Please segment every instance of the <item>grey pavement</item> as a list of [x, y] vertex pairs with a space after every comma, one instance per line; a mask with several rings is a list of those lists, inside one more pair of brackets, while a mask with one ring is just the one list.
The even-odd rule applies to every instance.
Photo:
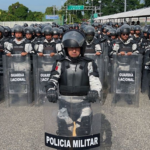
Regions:
[[[111, 107], [111, 101], [112, 99], [110, 94], [108, 94], [107, 99], [105, 103], [101, 108], [102, 112], [102, 127], [101, 131], [102, 137], [102, 146], [101, 150], [150, 150], [150, 102], [146, 95], [140, 94], [140, 103], [139, 108], [117, 107]], [[42, 106], [38, 107], [33, 106], [29, 107], [25, 106], [21, 107], [11, 107], [7, 108], [4, 102], [0, 104], [0, 150], [45, 150], [44, 143], [44, 127], [43, 108]]]

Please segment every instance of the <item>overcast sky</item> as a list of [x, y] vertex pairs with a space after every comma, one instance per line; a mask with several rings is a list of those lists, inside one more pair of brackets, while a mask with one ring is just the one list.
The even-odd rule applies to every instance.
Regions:
[[14, 3], [18, 2], [24, 5], [30, 9], [30, 10], [34, 11], [38, 11], [45, 12], [46, 7], [51, 7], [49, 6], [55, 5], [59, 7], [63, 5], [63, 3], [67, 0], [17, 0], [19, 1], [15, 0], [0, 0], [0, 9], [4, 10], [8, 10], [8, 7]]

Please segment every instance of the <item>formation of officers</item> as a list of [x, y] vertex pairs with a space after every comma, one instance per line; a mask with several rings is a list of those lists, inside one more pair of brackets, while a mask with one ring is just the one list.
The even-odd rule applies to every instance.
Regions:
[[[105, 49], [103, 44], [107, 45], [108, 50], [107, 54], [109, 58], [113, 58], [113, 54], [124, 55], [141, 54], [144, 56], [143, 63], [148, 69], [146, 70], [150, 70], [149, 65], [150, 67], [150, 58], [149, 60], [150, 52], [150, 26], [147, 25], [143, 27], [139, 26], [139, 21], [137, 25], [128, 25], [128, 22], [120, 23], [108, 22], [104, 24], [95, 22], [91, 26], [84, 22], [81, 24], [74, 23], [76, 24], [66, 25], [60, 26], [54, 22], [52, 24], [46, 23], [48, 24], [31, 24], [30, 26], [26, 23], [22, 26], [16, 25], [12, 28], [5, 26], [0, 26], [0, 59], [4, 55], [10, 56], [13, 54], [20, 54], [23, 56], [30, 54], [36, 54], [42, 57], [42, 56], [48, 52], [47, 49], [52, 48], [50, 55], [52, 58], [56, 53], [59, 55], [65, 55], [64, 47], [62, 43], [62, 39], [65, 32], [69, 30], [77, 30], [81, 32], [85, 35], [86, 49], [85, 53], [94, 53], [98, 55], [105, 53]], [[143, 92], [146, 89], [142, 88]]]

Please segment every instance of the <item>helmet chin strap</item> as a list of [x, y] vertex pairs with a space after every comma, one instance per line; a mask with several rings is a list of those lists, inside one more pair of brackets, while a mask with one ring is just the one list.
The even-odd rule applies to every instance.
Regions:
[[23, 38], [21, 37], [16, 37], [17, 40], [21, 40]]

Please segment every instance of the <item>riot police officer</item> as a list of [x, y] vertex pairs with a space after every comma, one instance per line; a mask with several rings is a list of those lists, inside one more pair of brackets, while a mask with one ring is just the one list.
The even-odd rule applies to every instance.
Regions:
[[143, 93], [147, 91], [149, 94], [149, 99], [150, 97], [150, 82], [149, 78], [150, 72], [150, 28], [147, 33], [147, 40], [144, 42], [143, 40], [142, 45], [142, 51], [143, 49], [142, 53], [144, 58], [143, 61], [142, 75], [142, 79], [141, 92]]
[[97, 22], [95, 22], [94, 25], [95, 31], [98, 32], [98, 28], [99, 26]]
[[96, 55], [100, 55], [102, 52], [102, 50], [99, 43], [99, 40], [94, 37], [95, 35], [95, 29], [91, 26], [86, 26], [84, 33], [85, 33], [86, 43], [86, 49], [85, 53], [96, 53]]
[[107, 41], [110, 47], [114, 47], [113, 46], [115, 43], [117, 39], [117, 33], [115, 29], [111, 29], [110, 32], [110, 39]]
[[59, 37], [60, 43], [62, 41], [63, 35], [64, 33], [62, 29], [60, 27], [59, 32]]
[[74, 25], [74, 29], [79, 30], [79, 26], [76, 22]]
[[142, 41], [141, 34], [141, 27], [138, 25], [136, 25], [135, 28], [135, 34], [133, 40], [134, 38], [134, 40], [137, 44], [140, 49]]
[[11, 56], [11, 54], [21, 54], [23, 56], [27, 55], [29, 53], [33, 53], [32, 49], [33, 51], [32, 44], [30, 43], [26, 43], [24, 37], [23, 38], [24, 31], [23, 27], [20, 26], [18, 25], [14, 27], [15, 38], [11, 43], [10, 41], [6, 49], [5, 50], [7, 56]]
[[38, 44], [38, 51], [37, 51], [39, 56], [43, 56], [43, 54], [50, 54], [51, 58], [52, 57], [57, 53], [60, 55], [64, 55], [63, 51], [63, 47], [62, 47], [61, 43], [56, 43], [54, 39], [53, 38], [53, 29], [49, 26], [45, 26], [43, 30], [44, 36], [45, 36], [44, 40], [39, 43]]
[[127, 54], [128, 55], [132, 55], [132, 53], [134, 53], [138, 54], [139, 52], [137, 48], [137, 45], [133, 39], [129, 38], [130, 30], [127, 26], [123, 26], [125, 27], [121, 27], [120, 30], [120, 40], [117, 40], [113, 48], [112, 49], [111, 53], [109, 54], [111, 55], [116, 54], [123, 55]]
[[145, 55], [145, 51], [150, 43], [149, 42], [149, 37], [150, 31], [148, 26], [145, 26], [143, 30], [143, 35], [141, 45], [140, 53], [143, 55]]
[[[53, 66], [48, 84], [46, 85], [47, 97], [49, 102], [56, 103], [58, 100], [58, 92], [57, 94], [58, 85], [59, 83], [59, 92], [61, 96], [59, 100], [59, 109], [57, 117], [58, 130], [57, 133], [59, 135], [68, 136], [72, 136], [74, 124], [76, 124], [76, 132], [77, 136], [89, 135], [91, 131], [92, 119], [92, 111], [90, 103], [94, 103], [100, 96], [100, 92], [102, 88], [97, 69], [97, 67], [93, 60], [84, 56], [85, 48], [86, 47], [85, 38], [83, 34], [74, 30], [65, 33], [62, 41], [66, 52], [67, 56], [57, 61]], [[72, 95], [73, 102], [66, 98]], [[79, 99], [78, 96], [86, 96], [86, 99]]]
[[42, 37], [42, 32], [41, 28], [36, 27], [34, 30], [35, 34], [35, 37], [33, 43], [35, 52], [37, 53], [38, 52], [39, 44], [42, 43], [40, 42], [44, 40], [44, 37]]
[[12, 39], [11, 34], [11, 29], [9, 27], [5, 26], [4, 29], [4, 36], [3, 40], [4, 44], [4, 49], [6, 49], [10, 41], [11, 43]]
[[60, 42], [59, 38], [60, 32], [59, 34], [59, 29], [55, 27], [54, 29], [53, 27], [53, 38], [56, 43], [59, 43]]
[[143, 34], [142, 38], [145, 39], [147, 39], [148, 34], [147, 33], [150, 27], [149, 26], [145, 26], [143, 29]]
[[135, 30], [135, 26], [133, 25], [131, 25], [130, 30], [130, 38], [134, 38]]
[[35, 34], [36, 38], [41, 38], [42, 37], [41, 28], [37, 27], [35, 29]]
[[32, 49], [30, 53], [34, 54], [36, 49], [33, 48], [35, 48], [35, 44], [34, 43], [35, 39], [33, 35], [33, 29], [30, 27], [26, 27], [24, 30], [25, 38], [24, 42], [26, 43], [24, 44], [28, 44], [32, 46]]
[[34, 41], [33, 36], [33, 31], [31, 27], [26, 27], [24, 30], [25, 38], [26, 40], [30, 40], [32, 43]]

